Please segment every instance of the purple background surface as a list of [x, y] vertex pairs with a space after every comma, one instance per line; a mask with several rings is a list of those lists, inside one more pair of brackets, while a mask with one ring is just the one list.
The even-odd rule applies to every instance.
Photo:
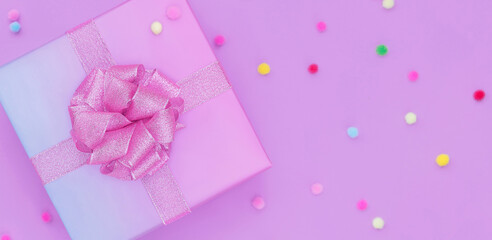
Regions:
[[[0, 66], [1, 66], [39, 47], [61, 35], [68, 30], [120, 4], [127, 0], [1, 0], [0, 4]], [[10, 22], [7, 18], [7, 14], [10, 9], [17, 9], [20, 13], [20, 19], [18, 20], [21, 25], [21, 31], [17, 34], [12, 34], [9, 29]]]
[[[213, 48], [225, 69], [240, 100], [273, 164], [273, 168], [244, 183], [195, 210], [193, 214], [177, 222], [147, 234], [142, 239], [457, 239], [488, 239], [492, 234], [492, 188], [492, 160], [492, 108], [490, 98], [492, 94], [492, 31], [491, 2], [486, 0], [466, 1], [457, 0], [439, 1], [396, 1], [396, 6], [390, 10], [383, 9], [379, 0], [357, 1], [264, 1], [190, 0], [190, 4], [210, 43], [217, 34], [226, 36], [226, 45]], [[23, 187], [11, 183], [19, 175], [26, 179], [35, 179], [34, 174], [12, 130], [1, 115], [2, 137], [0, 179], [2, 192], [22, 198], [18, 205], [3, 196], [0, 202], [0, 233], [10, 232], [11, 236], [44, 236], [48, 239], [63, 239], [66, 233], [58, 219], [47, 225], [39, 220], [40, 210], [53, 209], [40, 184], [23, 182]], [[267, 206], [262, 212], [251, 208], [250, 201], [256, 195], [264, 196]], [[255, 69], [263, 60], [271, 65], [272, 71], [268, 76], [260, 76]], [[442, 152], [451, 156], [450, 164], [444, 168], [436, 166], [435, 159]], [[405, 125], [404, 116], [409, 110], [417, 114], [418, 122], [412, 126]], [[378, 215], [387, 222], [382, 231], [372, 229], [371, 222]], [[481, 103], [473, 100], [473, 91], [483, 88], [489, 95]], [[310, 185], [315, 182], [324, 184], [324, 192], [318, 196], [310, 194]], [[390, 52], [382, 58], [374, 53], [378, 44], [387, 44]], [[356, 139], [348, 138], [345, 130], [350, 126], [358, 127], [361, 135]], [[369, 208], [363, 212], [356, 209], [356, 202], [362, 198], [368, 200]], [[407, 73], [412, 70], [419, 71], [420, 77], [416, 82], [407, 81]], [[307, 66], [316, 62], [321, 69], [314, 75], [308, 74]], [[327, 23], [327, 32], [317, 33], [316, 23], [321, 20]], [[51, 34], [59, 35], [68, 29], [50, 28]], [[23, 52], [27, 47], [20, 41], [13, 43]], [[32, 29], [43, 27], [32, 21]], [[6, 35], [2, 29], [0, 40]]]

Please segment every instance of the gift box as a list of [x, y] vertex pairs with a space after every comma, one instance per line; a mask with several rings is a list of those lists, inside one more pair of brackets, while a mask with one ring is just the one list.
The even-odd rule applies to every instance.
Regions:
[[[178, 219], [209, 199], [239, 183], [270, 167], [270, 163], [228, 81], [185, 0], [132, 0], [69, 31], [63, 36], [28, 54], [0, 68], [0, 100], [21, 141], [70, 235], [74, 239], [123, 239], [134, 238], [154, 228]], [[149, 29], [154, 21], [162, 23], [162, 33], [155, 35]], [[123, 142], [127, 145], [120, 152], [118, 144]], [[165, 16], [169, 9], [171, 16]]]

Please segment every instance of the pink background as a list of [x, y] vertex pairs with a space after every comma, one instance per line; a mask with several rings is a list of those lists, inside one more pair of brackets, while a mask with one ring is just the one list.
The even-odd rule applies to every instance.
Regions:
[[[485, 0], [469, 2], [459, 0], [437, 1], [397, 1], [394, 10], [384, 10], [378, 0], [356, 1], [264, 1], [190, 0], [190, 4], [210, 43], [217, 33], [226, 36], [226, 44], [214, 50], [229, 76], [235, 90], [274, 167], [197, 209], [186, 218], [148, 234], [143, 239], [444, 239], [487, 239], [492, 233], [492, 193], [491, 184], [492, 154], [490, 135], [492, 131], [491, 91], [492, 34], [490, 30], [492, 2]], [[13, 239], [64, 239], [67, 235], [58, 218], [47, 225], [40, 220], [41, 211], [53, 209], [10, 126], [2, 112], [0, 116], [1, 135], [0, 156], [0, 233], [9, 233]], [[64, 18], [52, 17], [54, 9], [71, 9], [69, 1], [48, 1], [47, 5], [8, 0], [0, 2], [0, 14], [14, 6], [22, 11], [23, 34], [11, 41], [6, 19], [0, 31], [0, 65], [56, 37], [74, 25], [117, 5], [117, 0], [96, 5], [95, 0], [85, 1], [86, 7], [63, 11]], [[250, 206], [250, 201], [256, 194], [264, 196], [267, 206], [259, 212]], [[444, 152], [451, 156], [451, 164], [441, 169], [435, 163], [435, 156]], [[256, 74], [256, 66], [264, 61], [271, 65], [272, 71], [267, 77]], [[387, 221], [383, 231], [372, 230], [371, 221], [377, 215]], [[313, 182], [322, 182], [325, 191], [319, 196], [313, 196], [309, 189]], [[351, 125], [359, 127], [360, 137], [354, 140], [347, 138], [345, 131]], [[410, 110], [417, 114], [418, 122], [412, 126], [405, 125], [404, 116]], [[386, 57], [378, 57], [374, 51], [377, 44], [386, 44], [390, 50]], [[473, 101], [473, 92], [480, 88], [490, 94], [480, 103]], [[354, 205], [363, 197], [369, 204], [367, 211], [359, 212]], [[421, 77], [414, 83], [407, 81], [406, 74], [416, 69]], [[320, 72], [312, 76], [306, 71], [310, 63], [319, 63]], [[320, 19], [327, 23], [327, 32], [318, 33], [315, 26]], [[67, 22], [67, 25], [45, 24], [44, 19]], [[28, 36], [28, 29], [37, 29], [36, 35]], [[13, 45], [5, 49], [4, 38]]]

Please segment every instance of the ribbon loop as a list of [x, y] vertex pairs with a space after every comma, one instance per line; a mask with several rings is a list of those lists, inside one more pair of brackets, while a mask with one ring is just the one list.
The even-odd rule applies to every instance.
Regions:
[[92, 153], [87, 164], [101, 164], [101, 172], [120, 179], [129, 180], [139, 179], [148, 174], [154, 173], [165, 164], [168, 159], [169, 148], [178, 125], [177, 121], [180, 113], [183, 109], [183, 100], [178, 98], [180, 91], [179, 87], [155, 70], [145, 70], [142, 65], [124, 65], [122, 66], [113, 66], [107, 69], [94, 69], [84, 80], [74, 94], [69, 109], [73, 127], [72, 134], [77, 147], [80, 151]]

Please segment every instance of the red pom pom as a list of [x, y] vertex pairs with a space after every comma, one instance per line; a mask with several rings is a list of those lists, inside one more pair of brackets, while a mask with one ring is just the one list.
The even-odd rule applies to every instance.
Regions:
[[318, 72], [318, 65], [316, 64], [312, 64], [308, 67], [308, 71], [312, 74], [314, 74]]
[[478, 101], [484, 100], [483, 99], [485, 96], [485, 92], [482, 90], [478, 90], [474, 92], [474, 99]]

